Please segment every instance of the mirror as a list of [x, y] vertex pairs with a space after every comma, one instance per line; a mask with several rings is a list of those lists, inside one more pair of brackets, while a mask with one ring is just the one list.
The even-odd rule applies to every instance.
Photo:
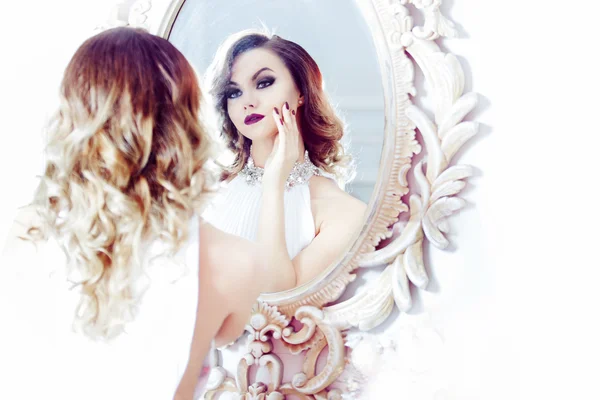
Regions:
[[[282, 37], [302, 46], [316, 62], [324, 78], [328, 99], [348, 125], [341, 140], [356, 161], [356, 178], [344, 187], [344, 195], [368, 205], [365, 213], [355, 220], [358, 227], [354, 229], [347, 223], [338, 234], [345, 235], [346, 249], [338, 249], [334, 261], [320, 264], [295, 289], [261, 294], [246, 325], [245, 343], [239, 340], [222, 351], [212, 351], [210, 374], [204, 375], [206, 390], [202, 398], [338, 399], [357, 395], [357, 382], [351, 374], [361, 364], [354, 352], [360, 344], [351, 333], [390, 329], [382, 324], [412, 307], [412, 297], [428, 287], [429, 279], [424, 248], [429, 245], [443, 251], [450, 245], [447, 219], [463, 207], [464, 201], [457, 196], [473, 172], [468, 165], [456, 164], [457, 153], [465, 143], [477, 133], [477, 122], [464, 120], [477, 104], [477, 93], [464, 93], [464, 73], [458, 59], [438, 46], [439, 39], [458, 35], [453, 23], [440, 10], [442, 1], [337, 0], [317, 1], [233, 0], [218, 4], [204, 0], [137, 0], [128, 13], [128, 24], [143, 27], [172, 41], [192, 63], [201, 75], [205, 75], [220, 43], [235, 32], [264, 25]], [[422, 73], [433, 101], [432, 109], [417, 104], [423, 95], [415, 86], [418, 70]], [[360, 279], [355, 279], [360, 271], [371, 271]], [[330, 201], [333, 207], [340, 207], [340, 202]]]
[[[299, 131], [312, 164], [302, 163], [295, 167], [287, 181], [290, 186], [284, 196], [285, 244], [298, 276], [296, 286], [311, 287], [336, 267], [355, 242], [365, 223], [366, 211], [376, 185], [384, 140], [384, 98], [378, 58], [369, 27], [356, 3], [345, 0], [323, 1], [310, 0], [290, 2], [243, 0], [216, 2], [205, 0], [187, 0], [175, 5], [174, 15], [168, 38], [188, 59], [201, 76], [205, 96], [213, 99], [210, 109], [217, 133], [229, 130], [231, 141], [237, 141], [238, 148], [225, 151], [219, 159], [224, 165], [236, 167], [224, 183], [222, 191], [204, 216], [210, 222], [224, 231], [256, 240], [261, 217], [260, 210], [263, 167], [269, 150], [264, 137], [277, 133], [277, 126], [270, 110], [283, 106], [282, 98], [292, 104], [292, 111], [298, 111]], [[311, 88], [308, 95], [300, 93], [302, 84], [289, 66], [309, 61], [287, 58], [282, 54], [289, 51], [302, 52], [295, 46], [283, 41], [280, 47], [253, 43], [247, 48], [235, 43], [224, 44], [221, 54], [217, 54], [220, 45], [237, 33], [248, 29], [263, 30], [265, 26], [269, 31], [305, 50], [318, 67], [323, 79], [323, 105], [305, 104], [300, 102], [318, 102]], [[344, 163], [327, 161], [336, 152], [323, 150], [328, 146], [343, 148], [353, 161], [347, 168]], [[225, 49], [243, 49], [233, 59], [231, 68], [213, 68], [216, 61], [226, 59]], [[229, 85], [222, 87], [212, 84], [214, 75]], [[318, 84], [313, 75], [305, 74], [309, 84]], [[318, 119], [319, 114], [328, 116], [326, 127]], [[272, 291], [288, 290], [293, 287], [280, 286]], [[261, 72], [254, 80], [252, 76], [262, 68], [271, 69]], [[210, 97], [211, 88], [220, 94]], [[239, 144], [240, 132], [244, 139], [244, 144]], [[249, 151], [251, 158], [239, 156]], [[217, 107], [224, 103], [220, 115]], [[242, 161], [235, 165], [236, 157]]]

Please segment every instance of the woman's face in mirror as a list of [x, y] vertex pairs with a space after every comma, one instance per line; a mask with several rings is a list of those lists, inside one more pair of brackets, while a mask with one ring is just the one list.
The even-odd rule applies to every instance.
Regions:
[[285, 101], [289, 103], [290, 109], [297, 109], [300, 94], [291, 74], [281, 59], [272, 51], [262, 48], [258, 48], [242, 52], [233, 62], [230, 81], [225, 90], [228, 116], [241, 134], [250, 140], [265, 139], [275, 135], [278, 130], [272, 115], [274, 107], [280, 110]]

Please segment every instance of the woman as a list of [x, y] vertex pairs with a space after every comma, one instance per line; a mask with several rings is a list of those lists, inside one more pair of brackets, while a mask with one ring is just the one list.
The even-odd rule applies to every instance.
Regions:
[[342, 254], [362, 225], [365, 204], [346, 193], [337, 185], [348, 177], [349, 161], [341, 143], [344, 127], [326, 98], [321, 72], [312, 57], [299, 45], [275, 35], [271, 36], [253, 31], [243, 31], [228, 38], [219, 49], [207, 73], [207, 83], [218, 113], [219, 128], [235, 158], [227, 177], [229, 181], [227, 191], [204, 215], [206, 219], [227, 232], [263, 243], [273, 283], [269, 289], [273, 292], [289, 289], [311, 280]]
[[[209, 167], [214, 145], [198, 120], [201, 96], [195, 72], [180, 52], [166, 40], [137, 29], [115, 28], [96, 35], [82, 44], [66, 68], [61, 86], [59, 110], [49, 128], [45, 171], [34, 200], [35, 219], [21, 222], [22, 229], [15, 225], [14, 235], [51, 239], [38, 250], [39, 257], [26, 264], [26, 242], [15, 240], [7, 245], [2, 271], [3, 314], [3, 331], [13, 355], [10, 379], [3, 379], [2, 390], [18, 387], [22, 398], [100, 399], [191, 399], [212, 341], [218, 346], [234, 341], [243, 330], [264, 279], [255, 244], [218, 230], [198, 217], [216, 180]], [[72, 334], [70, 327], [74, 314], [77, 328], [87, 336]], [[67, 280], [80, 290], [68, 291]], [[54, 252], [56, 242], [64, 252]]]

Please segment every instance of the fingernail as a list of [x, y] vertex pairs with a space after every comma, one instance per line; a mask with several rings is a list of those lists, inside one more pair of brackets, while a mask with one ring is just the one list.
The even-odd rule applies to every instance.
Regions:
[[278, 116], [279, 114], [279, 113], [276, 107], [275, 106], [274, 111], [275, 111]]
[[285, 104], [286, 109], [289, 110], [289, 105], [287, 101]]
[[294, 110], [292, 110], [292, 115], [296, 115], [296, 111]]
[[280, 119], [280, 120], [281, 125], [282, 124], [284, 123], [283, 118]]

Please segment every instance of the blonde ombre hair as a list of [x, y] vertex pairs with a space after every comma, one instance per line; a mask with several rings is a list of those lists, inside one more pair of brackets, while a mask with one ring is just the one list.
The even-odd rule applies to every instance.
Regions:
[[49, 126], [45, 170], [34, 200], [43, 223], [28, 230], [32, 236], [57, 239], [68, 258], [68, 271], [75, 274], [81, 290], [80, 303], [75, 317], [87, 335], [93, 338], [111, 338], [121, 332], [125, 324], [133, 318], [139, 298], [133, 285], [139, 275], [142, 245], [157, 238], [166, 243], [170, 254], [176, 252], [188, 237], [188, 222], [195, 213], [199, 214], [217, 178], [212, 168], [213, 142], [199, 121], [201, 95], [196, 73], [181, 53], [168, 41], [139, 29], [115, 27], [89, 39], [81, 45], [66, 68], [60, 91], [60, 107]]

